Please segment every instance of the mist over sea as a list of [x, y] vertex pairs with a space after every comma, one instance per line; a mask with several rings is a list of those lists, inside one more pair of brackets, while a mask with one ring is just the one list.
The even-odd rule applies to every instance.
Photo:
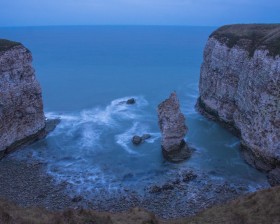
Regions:
[[[70, 26], [68, 27], [40, 27], [0, 28], [0, 37], [22, 42], [32, 53], [37, 77], [42, 87], [45, 113], [47, 118], [61, 118], [61, 123], [47, 138], [13, 154], [16, 158], [26, 160], [31, 158], [47, 163], [47, 172], [58, 182], [68, 182], [74, 192], [95, 196], [99, 191], [116, 192], [125, 189], [132, 190], [142, 195], [150, 185], [163, 184], [175, 174], [187, 169], [205, 176], [202, 185], [210, 181], [225, 181], [237, 186], [245, 186], [248, 192], [268, 185], [264, 174], [252, 168], [244, 162], [239, 153], [239, 140], [217, 124], [201, 116], [194, 108], [198, 95], [199, 72], [203, 57], [203, 50], [208, 37], [215, 27], [145, 26]], [[177, 92], [189, 131], [186, 137], [187, 142], [196, 149], [191, 158], [181, 164], [170, 164], [162, 158], [160, 143], [160, 133], [157, 121], [157, 105], [169, 96], [172, 91]], [[139, 146], [135, 146], [130, 142], [133, 135], [147, 134], [152, 134], [151, 138]], [[135, 106], [121, 103], [133, 96], [136, 100]]]

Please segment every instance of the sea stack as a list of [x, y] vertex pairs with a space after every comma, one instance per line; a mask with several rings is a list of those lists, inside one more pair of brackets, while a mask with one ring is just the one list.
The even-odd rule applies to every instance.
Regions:
[[7, 153], [19, 147], [30, 143], [42, 137], [46, 134], [46, 129], [45, 131], [46, 123], [43, 108], [42, 95], [40, 86], [35, 77], [34, 69], [32, 67], [32, 56], [30, 51], [21, 44], [16, 42], [0, 39], [0, 159]]
[[224, 26], [213, 32], [209, 38], [204, 51], [204, 57], [200, 75], [199, 91], [200, 95], [197, 104], [198, 110], [204, 115], [219, 122], [223, 125], [236, 133], [241, 139], [241, 150], [247, 162], [259, 169], [270, 172], [270, 177], [274, 177], [273, 184], [280, 183], [280, 178], [276, 177], [280, 172], [276, 172], [280, 167], [280, 55], [280, 24], [265, 25], [259, 24], [253, 24], [251, 25], [232, 25]]
[[190, 157], [191, 151], [187, 145], [184, 139], [188, 129], [185, 123], [185, 116], [181, 113], [179, 101], [175, 92], [173, 92], [168, 99], [159, 104], [158, 109], [158, 113], [159, 125], [162, 135], [162, 139], [161, 144], [163, 156], [169, 161], [174, 162], [179, 162], [184, 160]]

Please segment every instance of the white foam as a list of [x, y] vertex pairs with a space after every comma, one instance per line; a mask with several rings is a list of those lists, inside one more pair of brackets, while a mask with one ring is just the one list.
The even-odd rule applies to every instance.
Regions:
[[227, 147], [234, 148], [239, 145], [240, 141], [238, 141], [240, 140], [236, 141], [232, 143], [226, 143], [225, 146]]
[[[132, 135], [142, 135], [147, 133], [151, 134], [151, 138], [145, 141], [150, 144], [154, 142], [160, 137], [160, 133], [149, 131], [149, 126], [140, 121], [145, 119], [150, 116], [144, 109], [148, 104], [147, 100], [140, 96], [130, 96], [113, 100], [112, 102], [105, 107], [96, 107], [78, 112], [66, 113], [58, 113], [50, 112], [46, 113], [46, 117], [50, 119], [55, 118], [60, 118], [61, 122], [52, 134], [56, 149], [61, 151], [54, 155], [46, 153], [47, 159], [49, 162], [49, 167], [48, 171], [50, 175], [54, 176], [58, 182], [67, 182], [74, 186], [77, 191], [92, 191], [97, 185], [102, 189], [116, 190], [117, 189], [114, 177], [106, 174], [98, 168], [98, 164], [93, 164], [89, 160], [89, 155], [95, 155], [95, 151], [102, 148], [102, 152], [107, 149], [102, 146], [102, 140], [101, 136], [106, 136], [111, 135], [115, 136], [116, 144], [120, 146], [129, 154], [140, 156], [140, 152], [134, 150], [131, 141]], [[129, 98], [135, 98], [136, 103], [132, 105], [125, 104]], [[65, 156], [69, 156], [69, 159], [64, 159]], [[87, 166], [91, 166], [89, 170]]]
[[95, 130], [90, 124], [85, 124], [82, 131], [82, 137], [81, 146], [84, 147], [91, 147], [95, 145], [99, 140], [100, 139], [100, 135], [99, 131]]
[[160, 138], [161, 138], [161, 134], [158, 132], [147, 132], [152, 136], [150, 138], [145, 140], [146, 142], [152, 144], [153, 143]]
[[151, 143], [155, 142], [159, 137], [160, 139], [160, 133], [151, 132], [150, 133], [149, 128], [147, 125], [139, 123], [140, 122], [134, 122], [131, 128], [130, 128], [124, 132], [115, 136], [116, 142], [118, 144], [129, 153], [138, 154], [138, 152], [136, 152], [131, 148], [128, 146], [131, 145], [131, 140], [134, 135], [138, 135], [141, 136], [141, 135], [149, 133], [151, 136], [151, 138], [147, 139], [146, 142]]
[[137, 131], [138, 131], [139, 123], [137, 122], [135, 122], [131, 128], [127, 130], [123, 133], [119, 134], [115, 136], [116, 142], [118, 144], [129, 153], [134, 154], [138, 154], [128, 146], [131, 141], [132, 136], [136, 135]]

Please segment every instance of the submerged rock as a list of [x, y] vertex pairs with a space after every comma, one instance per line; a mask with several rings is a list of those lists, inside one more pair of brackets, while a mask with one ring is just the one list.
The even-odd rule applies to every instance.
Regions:
[[133, 136], [132, 141], [132, 142], [134, 145], [138, 145], [144, 142], [145, 140], [150, 138], [152, 136], [149, 134], [143, 134], [141, 137], [137, 135]]
[[141, 140], [145, 140], [151, 138], [151, 135], [149, 134], [143, 134], [141, 138], [143, 139]]
[[205, 46], [203, 63], [201, 67], [199, 90], [200, 96], [197, 103], [198, 110], [204, 115], [219, 122], [224, 126], [238, 135], [241, 139], [241, 151], [246, 161], [253, 166], [257, 168], [268, 172], [276, 168], [280, 168], [280, 107], [280, 47], [274, 47], [279, 45], [280, 29], [280, 24], [263, 25], [252, 24], [250, 25], [231, 25], [222, 27], [212, 33]]
[[131, 98], [127, 100], [126, 103], [127, 104], [135, 104], [136, 102], [137, 101], [133, 98]]
[[188, 130], [188, 129], [185, 123], [185, 116], [181, 113], [180, 108], [179, 101], [175, 92], [173, 92], [168, 99], [159, 104], [158, 109], [158, 114], [159, 124], [162, 135], [162, 141], [161, 143], [163, 155], [167, 160], [174, 162], [179, 162], [184, 160], [190, 157], [191, 151], [185, 141], [184, 138]]
[[132, 142], [134, 145], [138, 145], [142, 143], [142, 138], [140, 136], [137, 135], [133, 136], [132, 141]]
[[18, 148], [31, 143], [43, 137], [54, 128], [56, 122], [51, 123], [48, 121], [47, 130], [43, 107], [41, 87], [35, 77], [35, 73], [31, 63], [32, 61], [32, 57], [31, 52], [20, 43], [0, 39], [0, 119], [0, 158], [6, 154]]

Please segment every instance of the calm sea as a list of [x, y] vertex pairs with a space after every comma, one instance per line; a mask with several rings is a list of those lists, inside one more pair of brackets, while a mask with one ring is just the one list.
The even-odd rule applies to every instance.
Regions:
[[[169, 170], [191, 169], [207, 175], [209, 179], [222, 179], [232, 183], [243, 182], [251, 191], [267, 183], [264, 175], [246, 164], [239, 155], [239, 140], [215, 123], [206, 119], [196, 112], [194, 107], [198, 94], [198, 82], [204, 47], [208, 37], [215, 28], [211, 27], [111, 26], [87, 26], [83, 27], [46, 27], [0, 28], [0, 37], [21, 42], [32, 51], [36, 73], [42, 87], [46, 117], [60, 117], [62, 121], [53, 133], [44, 140], [14, 154], [19, 158], [29, 158], [31, 153], [34, 158], [47, 163], [48, 171], [58, 182], [66, 181], [78, 191], [83, 192], [105, 188], [109, 191], [123, 187], [142, 192], [148, 184], [165, 182]], [[162, 158], [160, 143], [160, 134], [157, 122], [157, 105], [169, 96], [172, 91], [177, 92], [189, 131], [186, 137], [187, 142], [196, 149], [191, 159], [179, 164], [170, 164]], [[132, 135], [140, 135], [150, 133], [153, 137], [138, 147], [131, 143]], [[136, 100], [136, 105], [128, 105], [120, 103], [133, 96]]]

